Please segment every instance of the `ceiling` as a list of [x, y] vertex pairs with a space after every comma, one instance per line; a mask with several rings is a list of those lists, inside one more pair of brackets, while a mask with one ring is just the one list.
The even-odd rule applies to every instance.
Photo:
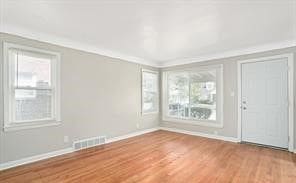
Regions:
[[52, 43], [131, 61], [156, 66], [165, 66], [250, 53], [296, 45], [296, 0], [255, 0], [251, 1], [241, 0], [223, 0], [217, 1], [213, 0], [179, 1], [148, 0], [144, 1], [136, 0], [51, 0], [1, 0], [1, 31]]

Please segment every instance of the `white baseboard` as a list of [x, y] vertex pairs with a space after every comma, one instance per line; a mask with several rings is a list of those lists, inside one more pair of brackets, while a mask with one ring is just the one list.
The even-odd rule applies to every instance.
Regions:
[[[159, 129], [169, 131], [186, 134], [197, 136], [205, 137], [215, 139], [233, 142], [238, 142], [238, 139], [231, 137], [218, 136], [216, 135], [202, 133], [183, 130], [179, 129], [171, 128], [160, 127], [156, 127], [154, 128], [146, 129], [141, 131], [135, 132], [120, 136], [107, 139], [106, 144], [121, 140], [122, 140], [133, 137], [152, 132], [159, 130]], [[22, 159], [11, 161], [0, 164], [0, 170], [3, 170], [19, 166], [50, 158], [62, 155], [69, 153], [74, 152], [73, 148], [65, 148], [67, 149], [63, 149], [43, 154], [33, 156], [24, 158]]]
[[[143, 130], [141, 131], [130, 133], [129, 134], [111, 138], [107, 139], [106, 143], [111, 143], [117, 141], [122, 140], [133, 137], [152, 132], [159, 130], [171, 131], [172, 132], [180, 133], [197, 136], [203, 137], [220, 140], [238, 143], [240, 141], [236, 138], [232, 137], [228, 137], [216, 135], [190, 131], [180, 129], [163, 127], [155, 127], [157, 128], [152, 128]], [[63, 149], [43, 154], [33, 156], [13, 161], [11, 161], [0, 164], [0, 171], [3, 170], [19, 166], [50, 158], [74, 152], [73, 148], [65, 148], [67, 149]], [[294, 153], [296, 153], [296, 149], [295, 148]]]
[[73, 149], [71, 148], [67, 148], [65, 149], [59, 150], [43, 154], [33, 156], [21, 159], [0, 164], [0, 170], [3, 170], [18, 166], [31, 163], [42, 160], [54, 157], [65, 154], [73, 152]]
[[191, 135], [203, 137], [214, 139], [226, 141], [233, 142], [237, 143], [238, 142], [240, 141], [236, 138], [232, 137], [228, 137], [217, 135], [209, 134], [198, 132], [190, 131], [174, 128], [160, 127], [159, 129], [167, 131], [175, 132], [180, 133]]
[[[31, 163], [42, 160], [62, 155], [69, 153], [74, 152], [73, 148], [65, 148], [67, 149], [63, 149], [47, 153], [33, 156], [24, 158], [17, 160], [7, 162], [3, 163], [0, 164], [0, 171], [3, 170]], [[152, 128], [143, 130], [142, 131], [134, 132], [129, 134], [116, 137], [114, 137], [109, 139], [108, 138], [106, 143], [110, 143], [121, 140], [140, 135], [151, 132], [159, 130], [159, 129], [157, 126], [156, 128]]]
[[153, 132], [159, 130], [159, 129], [157, 126], [156, 128], [152, 128], [136, 132], [130, 133], [129, 134], [116, 137], [114, 137], [109, 139], [108, 138], [106, 143], [111, 143], [117, 141], [122, 140], [133, 137], [148, 133]]

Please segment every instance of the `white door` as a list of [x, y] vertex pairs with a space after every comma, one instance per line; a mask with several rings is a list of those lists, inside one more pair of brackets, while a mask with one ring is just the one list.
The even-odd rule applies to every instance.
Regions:
[[288, 148], [288, 64], [287, 59], [279, 59], [242, 64], [242, 102], [241, 100], [242, 108], [242, 141], [266, 145], [284, 148]]

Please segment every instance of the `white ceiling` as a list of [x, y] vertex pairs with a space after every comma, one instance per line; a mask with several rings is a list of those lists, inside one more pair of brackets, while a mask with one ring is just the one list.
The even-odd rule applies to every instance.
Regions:
[[296, 45], [296, 0], [219, 0], [173, 1], [149, 0], [145, 1], [129, 0], [104, 0], [1, 0], [1, 31], [39, 40], [119, 58], [135, 62], [158, 66], [164, 66], [237, 55]]

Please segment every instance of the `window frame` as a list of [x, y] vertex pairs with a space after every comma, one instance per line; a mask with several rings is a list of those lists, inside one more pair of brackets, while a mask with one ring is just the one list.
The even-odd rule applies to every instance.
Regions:
[[[223, 89], [223, 67], [222, 63], [217, 65], [203, 66], [192, 68], [177, 69], [171, 70], [163, 71], [162, 76], [162, 119], [163, 121], [179, 123], [186, 124], [190, 124], [209, 127], [223, 128], [223, 98], [224, 94]], [[216, 115], [216, 120], [203, 120], [195, 119], [188, 117], [189, 118], [185, 117], [186, 118], [170, 116], [168, 114], [168, 97], [169, 99], [168, 90], [168, 76], [170, 73], [185, 72], [185, 73], [192, 72], [199, 72], [213, 70], [216, 69], [216, 90], [217, 96], [216, 111], [217, 111]]]
[[[159, 113], [159, 72], [157, 71], [152, 70], [148, 69], [142, 69], [141, 72], [141, 113], [142, 115], [155, 114]], [[156, 98], [157, 96], [156, 100], [157, 106], [155, 111], [152, 111], [146, 112], [143, 110], [144, 102], [144, 98], [143, 100], [144, 95], [144, 91], [143, 86], [144, 76], [143, 76], [145, 72], [151, 73], [156, 75], [157, 76], [156, 87]]]
[[[61, 57], [60, 53], [32, 47], [17, 44], [13, 43], [5, 42], [3, 44], [3, 60], [4, 62], [3, 67], [3, 71], [4, 111], [4, 124], [3, 131], [10, 131], [26, 129], [57, 125], [61, 125], [60, 100], [60, 63]], [[9, 49], [16, 49], [25, 51], [35, 53], [42, 55], [49, 55], [53, 57], [50, 63], [51, 67], [51, 87], [19, 87], [14, 86], [14, 74], [15, 76], [14, 68], [14, 64], [9, 59]], [[49, 90], [53, 97], [52, 102], [52, 117], [45, 119], [30, 120], [18, 122], [14, 121], [14, 115], [15, 111], [14, 104], [15, 97], [14, 94], [17, 89], [34, 90]]]

